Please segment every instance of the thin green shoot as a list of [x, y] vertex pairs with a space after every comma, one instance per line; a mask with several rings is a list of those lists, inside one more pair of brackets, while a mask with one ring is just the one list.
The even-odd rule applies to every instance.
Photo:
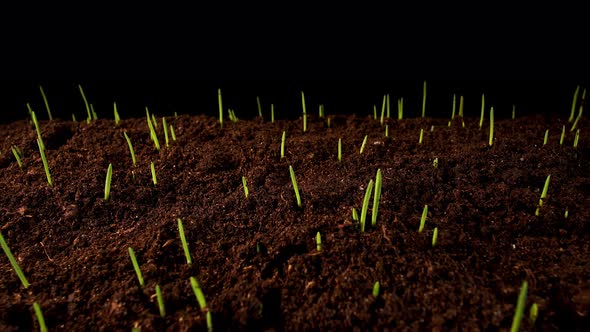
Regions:
[[533, 303], [530, 308], [529, 313], [529, 319], [532, 325], [534, 325], [536, 320], [538, 316], [538, 307], [537, 303]]
[[155, 166], [153, 162], [150, 162], [150, 167], [151, 171], [152, 179], [154, 186], [157, 185], [157, 179], [156, 175]]
[[341, 138], [339, 138], [338, 143], [338, 148], [337, 152], [338, 151], [337, 155], [338, 157], [338, 161], [341, 162], [342, 160], [342, 143]]
[[386, 115], [389, 120], [390, 116], [390, 96], [391, 95], [387, 94], [387, 98], [386, 113], [388, 115]]
[[516, 108], [515, 104], [511, 105], [513, 106], [512, 109], [512, 119], [513, 121], [516, 117]]
[[579, 122], [581, 118], [583, 108], [581, 105], [580, 108], [578, 115], [575, 120], [570, 130], [570, 132], [572, 132], [576, 129]]
[[218, 99], [219, 115], [219, 119], [220, 127], [223, 128], [223, 111], [222, 98], [221, 89], [218, 89]]
[[78, 87], [87, 111], [87, 118], [86, 122], [89, 123], [92, 119], [91, 111], [86, 97], [82, 87], [79, 83]]
[[427, 85], [425, 80], [423, 83], [423, 91], [422, 108], [422, 118], [426, 117], [425, 116], [426, 103], [427, 89]]
[[564, 140], [565, 136], [565, 132], [566, 130], [565, 125], [563, 125], [562, 130], [562, 132], [560, 138], [560, 143], [558, 144], [563, 145]]
[[285, 147], [286, 135], [286, 131], [283, 131], [282, 135], [281, 144], [280, 154], [280, 158], [283, 159], [285, 155]]
[[77, 121], [76, 117], [74, 113], [72, 113], [72, 120], [75, 124]]
[[274, 123], [275, 119], [274, 110], [274, 104], [271, 104], [271, 123]]
[[374, 120], [377, 120], [377, 112], [376, 105], [374, 105], [373, 108], [373, 116]]
[[113, 164], [109, 163], [105, 182], [104, 195], [104, 200], [107, 201], [109, 200], [110, 194], [111, 185], [112, 173], [112, 165]]
[[28, 109], [35, 127], [38, 137], [41, 138], [41, 132], [40, 128], [36, 115], [34, 111], [33, 112], [29, 103], [26, 104], [26, 105]]
[[171, 123], [169, 127], [171, 135], [173, 141], [176, 141], [177, 140], [175, 132], [173, 127]]
[[389, 137], [389, 133], [388, 126], [387, 124], [385, 127], [385, 137]]
[[325, 105], [321, 104], [319, 106], [319, 115], [318, 113], [319, 118], [324, 118], [325, 114], [324, 113], [324, 106]]
[[359, 216], [357, 210], [354, 208], [352, 208], [352, 217], [354, 221], [359, 221]]
[[327, 119], [327, 124], [328, 128], [331, 128], [331, 117], [328, 116]]
[[398, 120], [402, 120], [403, 118], [403, 107], [404, 103], [403, 102], [404, 100], [402, 96], [399, 100], [398, 98]]
[[452, 107], [452, 111], [451, 120], [454, 120], [456, 111], [456, 94], [453, 94]]
[[239, 121], [238, 120], [237, 116], [236, 116], [234, 111], [232, 109], [228, 109], [228, 116], [230, 120], [230, 121], [235, 122]]
[[366, 145], [367, 140], [368, 136], [369, 135], [366, 135], [363, 140], [360, 150], [360, 154], [362, 154]]
[[141, 332], [141, 328], [139, 327], [133, 327], [132, 330], [132, 332]]
[[568, 122], [572, 122], [574, 120], [576, 105], [577, 107], [577, 100], [579, 92], [580, 87], [578, 84], [574, 93], [572, 103], [570, 117], [569, 116]]
[[378, 280], [377, 283], [376, 281], [373, 287], [372, 294], [376, 299], [379, 296], [380, 292], [380, 284]]
[[438, 227], [435, 227], [434, 232], [433, 230], [432, 241], [432, 247], [436, 247], [435, 246], [437, 242], [438, 234]]
[[301, 92], [302, 107], [303, 113], [303, 132], [306, 132], [307, 128], [307, 120], [306, 113], [307, 115], [306, 108], [306, 104], [305, 100], [304, 93], [302, 90]]
[[[548, 187], [549, 187], [550, 179], [551, 175], [548, 175], [545, 182], [542, 192], [541, 196], [541, 200], [545, 199], [547, 197]], [[539, 204], [542, 205], [542, 203]]]
[[492, 146], [493, 144], [494, 125], [494, 109], [495, 108], [491, 107], [490, 112], [490, 118], [489, 137], [489, 146]]
[[160, 146], [158, 138], [151, 119], [150, 118], [148, 107], [146, 105], [146, 115], [149, 131], [150, 129], [150, 137], [154, 143], [156, 148], [159, 152], [160, 149]]
[[48, 114], [48, 117], [50, 121], [54, 119], [53, 118], [51, 112], [46, 95], [44, 91], [44, 90], [41, 85], [39, 86], [40, 92], [44, 101], [45, 106]]
[[47, 179], [49, 186], [52, 186], [52, 181], [48, 164], [45, 153], [45, 149], [43, 144], [41, 140], [38, 137], [37, 141], [39, 149], [43, 164]]
[[169, 147], [169, 141], [168, 128], [165, 117], [162, 117], [162, 124], [164, 132], [165, 138], [165, 143], [166, 147]]
[[433, 162], [433, 166], [435, 169], [438, 168], [438, 158], [435, 158]]
[[322, 244], [321, 235], [319, 231], [318, 231], [316, 235], [316, 248], [318, 252], [322, 250]]
[[579, 140], [580, 132], [579, 128], [578, 130], [577, 128], [576, 132], [573, 145], [574, 148], [577, 148]]
[[299, 192], [298, 186], [295, 174], [293, 169], [291, 165], [289, 165], [289, 169], [292, 182], [295, 193], [298, 206], [299, 207], [301, 208], [302, 206], [301, 198]]
[[151, 117], [151, 118], [154, 129], [158, 129], [158, 123], [154, 114], [152, 112]]
[[549, 132], [549, 130], [548, 128], [545, 132], [544, 137], [543, 146], [545, 146], [547, 144]]
[[420, 224], [418, 232], [420, 233], [423, 231], [427, 217], [428, 211], [428, 205], [425, 205], [423, 210], [420, 222]]
[[481, 103], [481, 112], [480, 116], [479, 129], [481, 130], [483, 123], [483, 121], [485, 113], [485, 96], [482, 92]]
[[242, 181], [244, 193], [245, 197], [248, 198], [249, 192], [247, 185], [247, 180], [245, 176], [242, 176]]
[[462, 126], [464, 129], [466, 125], [465, 124], [464, 120], [462, 118]]
[[424, 131], [422, 128], [420, 131], [419, 142], [419, 144], [422, 144], [423, 140]]
[[95, 111], [92, 103], [90, 103], [90, 107], [92, 115], [92, 119], [95, 120], [97, 120], [98, 119], [97, 114]]
[[124, 132], [124, 136], [127, 142], [131, 156], [133, 165], [135, 168], [136, 164], [136, 158], [132, 144], [130, 139], [126, 132]]
[[195, 277], [190, 277], [190, 281], [192, 289], [196, 297], [200, 307], [201, 311], [206, 311], [206, 316], [208, 332], [213, 330], [212, 319], [210, 311], [208, 307], [203, 293], [198, 282]]
[[569, 211], [570, 210], [566, 209], [564, 214], [564, 218], [567, 219], [569, 215]]
[[21, 168], [22, 170], [23, 166], [20, 155], [17, 148], [13, 145], [11, 148], [13, 154], [16, 160], [19, 167], [20, 168]]
[[528, 285], [527, 281], [523, 281], [520, 292], [518, 298], [517, 304], [511, 327], [510, 332], [515, 332], [519, 331], [525, 308], [527, 295]]
[[166, 313], [165, 306], [163, 296], [159, 285], [157, 283], [155, 287], [155, 289], [160, 315], [163, 319], [166, 315]]
[[462, 94], [460, 97], [459, 111], [459, 115], [462, 119], [464, 117], [463, 113], [464, 105], [464, 98]]
[[140, 269], [136, 256], [132, 247], [128, 247], [128, 252], [131, 259], [132, 264], [137, 276], [140, 286], [143, 288], [145, 285], [141, 270]]
[[120, 118], [117, 107], [116, 102], [113, 102], [114, 111], [114, 115], [115, 125], [117, 126], [120, 122]]
[[435, 126], [433, 124], [430, 129], [430, 132], [434, 132], [434, 130]]
[[39, 304], [36, 302], [33, 303], [33, 308], [39, 324], [39, 330], [42, 332], [46, 332], [48, 331], [42, 311]]
[[175, 110], [174, 115], [176, 119], [178, 116], [177, 112]]
[[257, 102], [258, 110], [259, 117], [262, 119], [263, 118], [262, 113], [261, 103], [260, 100], [259, 96], [256, 97]]
[[371, 179], [366, 189], [361, 212], [360, 225], [361, 223], [361, 232], [365, 232], [366, 218], [367, 216], [370, 197], [373, 189], [374, 183], [372, 179]]
[[29, 287], [29, 283], [21, 269], [17, 261], [13, 255], [4, 238], [1, 232], [0, 233], [0, 245], [2, 248], [5, 254], [8, 258], [13, 268], [24, 287], [25, 289]]
[[259, 253], [261, 252], [261, 247], [260, 242], [257, 242], [256, 245], [256, 252]]
[[189, 250], [182, 222], [181, 218], [177, 218], [178, 228], [181, 241], [185, 255], [187, 263], [190, 267], [192, 265], [192, 261]]
[[386, 105], [387, 101], [387, 95], [384, 95], [383, 98], [381, 113], [380, 118], [380, 124], [383, 125], [384, 121]]
[[381, 194], [382, 186], [382, 174], [380, 169], [379, 168], [376, 175], [375, 186], [375, 191], [373, 196], [374, 198], [373, 202], [372, 217], [372, 227], [376, 226], [377, 220], [379, 203]]

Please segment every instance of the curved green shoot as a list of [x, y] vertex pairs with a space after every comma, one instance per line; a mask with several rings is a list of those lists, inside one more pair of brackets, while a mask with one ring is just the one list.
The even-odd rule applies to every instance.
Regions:
[[515, 332], [519, 331], [525, 308], [527, 295], [528, 285], [527, 281], [523, 281], [520, 292], [518, 298], [517, 304], [510, 331]]
[[166, 315], [166, 313], [165, 306], [163, 296], [159, 285], [157, 283], [155, 287], [155, 288], [158, 306], [159, 308], [160, 315], [163, 319]]
[[570, 130], [570, 132], [572, 132], [576, 129], [579, 122], [580, 121], [583, 109], [583, 108], [584, 107], [580, 106], [579, 112], [577, 117], [576, 117], [574, 122]]
[[545, 132], [544, 137], [543, 146], [547, 144], [549, 132], [549, 130], [548, 128]]
[[398, 120], [402, 120], [403, 118], [403, 97], [402, 97], [398, 99]]
[[124, 132], [124, 136], [127, 142], [131, 156], [132, 160], [133, 166], [136, 166], [136, 158], [132, 144], [130, 139], [126, 132]]
[[37, 134], [38, 138], [42, 140], [41, 132], [40, 128], [36, 115], [34, 111], [33, 112], [29, 103], [26, 104], [26, 105], [28, 109], [35, 127]]
[[542, 200], [546, 198], [547, 196], [548, 189], [551, 175], [548, 175], [545, 182], [542, 192], [540, 200], [540, 205], [542, 205]]
[[371, 194], [373, 189], [374, 183], [372, 179], [371, 179], [366, 189], [362, 207], [360, 220], [361, 228], [361, 232], [365, 232], [366, 218], [368, 210], [369, 202]]
[[360, 150], [360, 154], [362, 154], [366, 145], [367, 140], [368, 136], [369, 135], [366, 135], [363, 140]]
[[113, 102], [114, 111], [114, 115], [115, 125], [118, 125], [121, 119], [120, 118], [117, 108], [116, 102]]
[[20, 168], [22, 169], [23, 167], [21, 158], [17, 147], [13, 145], [11, 148], [13, 154], [16, 160], [19, 167]]
[[274, 123], [275, 119], [274, 112], [274, 104], [271, 104], [271, 123]]
[[490, 117], [489, 142], [489, 146], [492, 146], [493, 144], [494, 126], [494, 109], [495, 108], [491, 107], [490, 112]]
[[482, 92], [481, 103], [481, 112], [480, 116], [479, 129], [481, 130], [483, 124], [483, 120], [485, 113], [485, 96]]
[[280, 157], [282, 160], [284, 157], [285, 153], [285, 149], [286, 133], [287, 132], [283, 131], [281, 142]]
[[79, 83], [78, 87], [87, 111], [87, 118], [86, 122], [89, 124], [92, 118], [90, 107], [82, 87]]
[[136, 256], [133, 249], [130, 247], [128, 247], [128, 252], [132, 262], [133, 267], [136, 273], [140, 286], [143, 288], [145, 284], [144, 281], [139, 265], [137, 261]]
[[564, 140], [565, 136], [565, 124], [564, 126], [563, 124], [562, 131], [560, 138], [560, 143], [558, 144], [563, 145]]
[[341, 162], [342, 160], [342, 145], [341, 138], [339, 138], [338, 143], [338, 152], [337, 157], [338, 155], [338, 161]]
[[293, 186], [295, 193], [298, 206], [299, 207], [301, 208], [302, 206], [301, 198], [299, 192], [298, 186], [294, 171], [291, 165], [290, 164], [289, 169], [291, 178]]
[[262, 119], [263, 118], [262, 113], [261, 103], [260, 100], [259, 96], [256, 97], [257, 102], [258, 110], [259, 117]]
[[532, 325], [534, 325], [536, 320], [538, 316], [538, 307], [537, 303], [533, 303], [530, 308], [529, 313], [529, 319]]
[[39, 304], [36, 302], [33, 303], [33, 308], [39, 324], [39, 330], [42, 332], [46, 332], [48, 331], [43, 314]]
[[417, 143], [422, 144], [423, 140], [424, 130], [421, 128], [420, 132], [419, 141], [419, 142]]
[[0, 245], [2, 248], [5, 254], [8, 258], [13, 268], [24, 287], [24, 288], [28, 288], [29, 284], [30, 285], [24, 274], [21, 269], [17, 261], [13, 255], [4, 238], [1, 232], [0, 233]]
[[176, 135], [173, 127], [171, 123], [169, 127], [171, 135], [173, 141], [174, 141], [178, 140], [176, 139]]
[[463, 95], [460, 96], [459, 112], [459, 116], [462, 118], [464, 117], [463, 113], [464, 99]]
[[359, 221], [359, 216], [357, 210], [354, 208], [352, 208], [352, 217], [354, 221]]
[[245, 197], [248, 198], [249, 192], [247, 185], [247, 180], [245, 176], [242, 176], [242, 181], [244, 193]]
[[574, 93], [572, 103], [570, 116], [568, 120], [568, 122], [572, 122], [574, 119], [575, 113], [575, 109], [577, 105], [577, 100], [579, 92], [580, 87], [578, 84]]
[[150, 133], [150, 137], [154, 143], [156, 148], [159, 152], [160, 148], [160, 146], [158, 138], [154, 128], [154, 124], [152, 123], [152, 119], [150, 119], [150, 116], [149, 111], [147, 106], [145, 107], [146, 111], [146, 119]]
[[45, 149], [43, 144], [41, 140], [37, 137], [37, 141], [39, 149], [43, 164], [45, 172], [49, 186], [52, 186], [52, 181], [48, 164], [45, 153]]
[[152, 113], [151, 116], [151, 118], [154, 129], [157, 129], [158, 127], [158, 123], [156, 119], [155, 114]]
[[54, 119], [53, 118], [51, 112], [46, 95], [41, 85], [39, 85], [40, 92], [44, 101], [45, 106], [48, 114], [48, 117], [50, 121]]
[[156, 175], [155, 166], [153, 162], [151, 162], [150, 165], [151, 172], [153, 184], [156, 185], [157, 185], [157, 179]]
[[92, 118], [93, 120], [97, 120], [98, 119], [97, 114], [95, 111], [92, 103], [88, 104], [90, 105], [91, 112], [92, 114]]
[[438, 234], [438, 227], [435, 227], [434, 232], [433, 230], [432, 241], [432, 247], [436, 247], [435, 246], [437, 242]]
[[576, 148], [577, 148], [579, 140], [580, 131], [581, 130], [577, 129], [574, 140], [573, 147]]
[[218, 89], [218, 99], [219, 115], [219, 119], [220, 127], [223, 128], [223, 113], [222, 98], [221, 89]]
[[376, 281], [373, 287], [372, 294], [374, 297], [378, 297], [380, 293], [380, 284], [378, 280], [377, 283]]
[[419, 230], [418, 230], [420, 234], [423, 231], [427, 217], [428, 211], [428, 205], [425, 205], [423, 210], [420, 222]]
[[185, 235], [183, 226], [181, 218], [177, 218], [179, 234], [185, 255], [187, 263], [190, 267], [192, 265], [192, 261], [189, 250]]
[[165, 117], [162, 117], [162, 122], [165, 138], [165, 143], [166, 147], [169, 147], [169, 141], [168, 128]]
[[207, 325], [208, 331], [212, 331], [213, 328], [212, 323], [212, 319], [210, 311], [208, 307], [203, 293], [198, 282], [195, 277], [190, 277], [190, 281], [192, 289], [196, 297], [200, 307], [201, 311], [206, 311], [206, 315]]
[[322, 244], [321, 235], [319, 231], [318, 231], [316, 235], [316, 248], [318, 252], [322, 250]]
[[[451, 120], [454, 120], [456, 111], [456, 94], [453, 94], [452, 107], [452, 111]], [[450, 122], [449, 123], [450, 125]]]
[[303, 114], [303, 132], [306, 132], [307, 128], [306, 105], [304, 94], [303, 90], [302, 92], [301, 90], [301, 95]]
[[425, 80], [423, 83], [423, 91], [422, 108], [422, 118], [426, 117], [425, 116], [426, 101], [427, 91], [427, 85]]
[[104, 200], [107, 201], [109, 200], [110, 194], [111, 183], [112, 175], [112, 164], [110, 163], [108, 167], [105, 183], [104, 194]]
[[380, 124], [383, 125], [384, 121], [386, 105], [387, 101], [387, 95], [384, 95], [383, 97], [381, 113], [380, 118]]
[[372, 217], [372, 225], [373, 227], [377, 224], [378, 208], [381, 194], [382, 180], [382, 174], [380, 169], [378, 169], [376, 176], [375, 184], [375, 188], [373, 204]]

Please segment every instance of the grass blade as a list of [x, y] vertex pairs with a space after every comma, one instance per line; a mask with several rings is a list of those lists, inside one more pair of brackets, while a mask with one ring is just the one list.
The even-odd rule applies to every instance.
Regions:
[[53, 118], [51, 112], [46, 95], [41, 85], [39, 86], [40, 92], [44, 101], [45, 106], [48, 114], [48, 117], [50, 121], [54, 119]]
[[2, 248], [5, 254], [8, 258], [11, 264], [22, 284], [23, 284], [24, 288], [28, 288], [29, 284], [30, 285], [20, 267], [17, 261], [13, 255], [4, 238], [1, 232], [0, 233], [0, 245]]
[[43, 314], [41, 310], [40, 305], [36, 302], [33, 303], [33, 308], [39, 324], [39, 330], [42, 332], [46, 332], [48, 331]]
[[291, 178], [297, 201], [298, 207], [302, 207], [301, 197], [300, 196], [297, 182], [294, 171], [291, 165], [290, 164], [289, 169]]
[[132, 144], [130, 139], [126, 132], [124, 132], [124, 136], [127, 142], [131, 156], [132, 160], [133, 166], [136, 166], [136, 158]]
[[338, 161], [341, 162], [342, 158], [342, 145], [341, 138], [339, 138], [338, 145]]
[[375, 190], [373, 203], [372, 218], [372, 224], [373, 228], [375, 226], [377, 222], [378, 210], [379, 203], [381, 194], [382, 178], [381, 170], [379, 168], [376, 175], [375, 186]]
[[179, 217], [177, 220], [178, 224], [178, 228], [180, 237], [185, 255], [187, 263], [190, 267], [192, 265], [192, 261], [189, 250], [185, 235], [183, 226], [182, 221]]
[[246, 198], [248, 198], [249, 192], [247, 185], [247, 180], [245, 176], [242, 176], [242, 180], [244, 193]]
[[517, 304], [510, 331], [513, 332], [517, 332], [519, 331], [524, 312], [525, 309], [528, 285], [527, 281], [524, 281], [521, 288], [518, 298]]
[[366, 135], [363, 140], [360, 150], [359, 149], [360, 154], [362, 154], [366, 145], [367, 140], [368, 136], [369, 135]]
[[212, 319], [210, 311], [208, 307], [203, 293], [198, 282], [195, 277], [190, 277], [190, 281], [192, 289], [196, 297], [200, 307], [201, 311], [205, 311], [206, 312], [206, 316], [208, 332], [213, 330]]
[[151, 161], [150, 166], [151, 171], [152, 179], [154, 186], [157, 185], [157, 180], [156, 175], [155, 166], [153, 162], [152, 163]]
[[281, 148], [280, 152], [281, 156], [281, 159], [283, 159], [285, 154], [285, 149], [286, 133], [287, 132], [283, 131], [281, 142]]
[[160, 315], [163, 319], [166, 315], [166, 313], [165, 306], [163, 296], [159, 285], [156, 285], [155, 288], [158, 305], [160, 314]]
[[78, 87], [87, 111], [87, 118], [86, 122], [89, 124], [92, 118], [90, 107], [82, 87], [79, 83]]
[[426, 117], [425, 116], [426, 99], [427, 93], [427, 85], [425, 80], [423, 83], [423, 91], [422, 108], [422, 118]]
[[45, 149], [43, 144], [41, 140], [37, 137], [37, 141], [39, 149], [43, 164], [47, 179], [49, 186], [52, 186], [52, 181], [48, 164], [45, 153]]
[[319, 231], [318, 231], [316, 235], [316, 247], [317, 251], [321, 251], [322, 249], [322, 244], [321, 235]]
[[144, 285], [144, 280], [138, 263], [134, 251], [131, 247], [128, 247], [128, 252], [132, 262], [133, 267], [136, 273], [140, 286], [143, 288], [145, 284]]
[[419, 231], [420, 234], [423, 231], [427, 217], [428, 211], [428, 205], [425, 205], [423, 210], [420, 222]]
[[120, 117], [118, 112], [116, 102], [113, 102], [114, 112], [114, 118], [116, 127], [118, 125], [120, 121]]
[[218, 89], [218, 99], [219, 115], [219, 119], [220, 127], [223, 128], [223, 113], [222, 98], [221, 89]]
[[360, 220], [361, 228], [361, 232], [365, 232], [366, 218], [368, 210], [369, 202], [371, 194], [373, 189], [374, 183], [372, 179], [371, 179], [366, 189], [362, 207]]
[[490, 120], [489, 142], [489, 146], [492, 146], [493, 144], [494, 126], [494, 109], [495, 108], [491, 107], [490, 114]]
[[111, 183], [112, 173], [112, 164], [110, 163], [108, 167], [105, 183], [104, 196], [104, 200], [107, 201], [109, 200], [110, 194]]

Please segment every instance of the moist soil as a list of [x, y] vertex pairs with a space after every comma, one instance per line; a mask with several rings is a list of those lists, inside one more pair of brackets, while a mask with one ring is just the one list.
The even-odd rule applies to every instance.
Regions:
[[[543, 115], [496, 121], [494, 145], [488, 146], [489, 121], [479, 130], [479, 119], [455, 119], [449, 128], [447, 119], [387, 119], [389, 138], [379, 122], [367, 117], [333, 116], [329, 120], [309, 116], [307, 132], [302, 131], [302, 119], [271, 121], [259, 119], [224, 123], [223, 129], [214, 117], [184, 115], [166, 118], [178, 137], [166, 147], [160, 117], [156, 131], [163, 149], [155, 150], [145, 119], [124, 119], [117, 125], [106, 118], [89, 122], [41, 121], [41, 129], [54, 186], [48, 185], [38, 150], [34, 125], [26, 120], [0, 126], [0, 229], [31, 285], [25, 290], [4, 254], [0, 254], [0, 331], [26, 331], [39, 329], [31, 304], [39, 302], [50, 331], [128, 331], [137, 326], [143, 331], [207, 330], [206, 319], [190, 286], [189, 277], [196, 276], [205, 295], [215, 331], [234, 330], [282, 331], [287, 330], [469, 330], [509, 330], [521, 285], [526, 280], [529, 285], [522, 330], [590, 331], [590, 168], [587, 130], [583, 130], [577, 148], [567, 119]], [[352, 217], [352, 207], [360, 212], [366, 187], [381, 168], [383, 183], [376, 227], [371, 226], [372, 196], [364, 234]], [[177, 217], [183, 221], [193, 265], [187, 265], [177, 226]], [[135, 250], [146, 284], [141, 288], [128, 255], [128, 246]], [[154, 289], [157, 283], [162, 289], [167, 315], [160, 317]], [[288, 167], [293, 165], [303, 205], [298, 208]], [[110, 200], [103, 199], [108, 163], [113, 165]], [[535, 216], [546, 176], [551, 175], [547, 198]], [[128, 132], [138, 157], [134, 168], [123, 132]], [[429, 208], [424, 232], [417, 232], [425, 203]], [[9, 146], [17, 145], [23, 155], [20, 169]], [[540, 311], [535, 322], [529, 319], [529, 307], [536, 302]], [[280, 158], [281, 134], [286, 131], [285, 157]], [[337, 160], [338, 138], [342, 138], [342, 161]], [[317, 251], [315, 236], [320, 231], [323, 250]], [[157, 184], [152, 183], [150, 161], [155, 165]], [[249, 196], [243, 195], [242, 176], [246, 176]], [[558, 144], [563, 124], [567, 126], [563, 145]], [[372, 295], [373, 284], [380, 281], [380, 295]], [[434, 228], [439, 229], [436, 246], [431, 245]], [[547, 145], [542, 145], [546, 128], [550, 130]], [[359, 153], [365, 135], [369, 135], [363, 153]], [[422, 144], [418, 144], [421, 127], [425, 130]], [[578, 125], [583, 129], [590, 125], [584, 118]]]

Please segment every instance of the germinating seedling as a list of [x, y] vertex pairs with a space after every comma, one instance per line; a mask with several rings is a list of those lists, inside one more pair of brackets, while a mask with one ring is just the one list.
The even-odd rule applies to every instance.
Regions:
[[359, 218], [357, 210], [354, 208], [352, 208], [352, 217], [354, 221], [359, 221]]
[[423, 83], [423, 91], [422, 108], [422, 118], [426, 117], [425, 116], [426, 101], [427, 91], [427, 85], [425, 80]]
[[48, 114], [48, 117], [50, 121], [54, 119], [53, 118], [51, 112], [46, 95], [41, 85], [39, 86], [40, 92], [44, 101], [45, 106]]
[[544, 137], [543, 146], [547, 144], [549, 132], [549, 130], [548, 128], [545, 132]]
[[562, 131], [560, 138], [560, 143], [558, 144], [563, 145], [564, 140], [565, 136], [565, 124], [564, 126], [563, 124]]
[[381, 194], [382, 180], [382, 176], [381, 171], [379, 168], [376, 175], [374, 197], [372, 215], [372, 225], [373, 227], [377, 224], [378, 208]]
[[425, 224], [428, 212], [428, 205], [425, 205], [423, 210], [420, 222], [419, 231], [420, 234], [423, 231]]
[[305, 100], [304, 93], [305, 92], [301, 91], [301, 95], [303, 114], [303, 132], [306, 132], [307, 128], [306, 111], [306, 104]]
[[20, 168], [22, 169], [23, 165], [22, 164], [21, 158], [17, 147], [13, 145], [11, 148], [13, 154], [16, 160], [19, 167]]
[[165, 143], [166, 147], [169, 147], [169, 141], [168, 128], [165, 117], [162, 118], [162, 123], [165, 136]]
[[537, 303], [533, 303], [530, 308], [529, 313], [529, 319], [532, 325], [533, 323], [533, 326], [538, 316], [538, 307]]
[[435, 158], [433, 162], [433, 166], [435, 169], [438, 168], [438, 158]]
[[178, 140], [176, 139], [176, 135], [173, 127], [171, 123], [169, 127], [171, 135], [173, 141], [174, 141]]
[[322, 244], [321, 235], [319, 231], [318, 231], [316, 235], [316, 248], [318, 252], [322, 250]]
[[258, 110], [259, 117], [262, 119], [263, 118], [262, 113], [261, 103], [260, 100], [259, 96], [256, 97], [257, 102]]
[[92, 115], [92, 119], [95, 120], [97, 120], [98, 119], [97, 114], [95, 111], [92, 103], [90, 103], [90, 107]]
[[159, 152], [160, 149], [160, 146], [158, 138], [154, 128], [154, 125], [151, 120], [150, 117], [149, 111], [146, 105], [146, 119], [150, 133], [150, 137], [154, 143], [156, 148]]
[[528, 285], [527, 281], [523, 281], [523, 282], [518, 298], [517, 304], [510, 331], [515, 332], [519, 331], [525, 308], [527, 295]]
[[218, 99], [219, 115], [219, 119], [220, 127], [223, 128], [223, 113], [222, 98], [221, 89], [218, 89]]
[[111, 183], [112, 173], [112, 164], [109, 164], [106, 177], [105, 183], [104, 196], [104, 200], [107, 201], [109, 200], [110, 194]]
[[86, 110], [87, 110], [87, 123], [91, 123], [90, 122], [92, 118], [91, 111], [86, 97], [82, 87], [81, 85], [78, 85], [79, 90], [84, 102]]
[[492, 146], [493, 142], [494, 126], [494, 109], [495, 108], [491, 107], [490, 112], [490, 117], [489, 142], [489, 146]]
[[151, 161], [150, 166], [151, 172], [153, 184], [156, 185], [157, 185], [157, 180], [155, 168], [153, 161], [152, 163]]
[[402, 120], [403, 118], [403, 97], [402, 97], [398, 99], [398, 120]]
[[156, 285], [155, 288], [158, 305], [160, 314], [160, 315], [163, 319], [166, 315], [165, 307], [164, 302], [163, 296], [159, 285]]
[[379, 296], [380, 292], [380, 284], [378, 280], [374, 285], [373, 287], [372, 294], [375, 298]]
[[124, 132], [124, 136], [127, 142], [131, 156], [132, 160], [133, 166], [136, 166], [136, 158], [132, 144], [130, 139], [126, 132]]
[[114, 114], [115, 125], [118, 125], [120, 121], [120, 117], [118, 112], [116, 102], [113, 102]]
[[195, 277], [190, 277], [190, 281], [192, 289], [196, 297], [200, 307], [201, 311], [206, 311], [206, 313], [207, 327], [209, 331], [212, 331], [213, 327], [212, 323], [212, 319], [210, 311], [208, 307], [203, 293], [198, 282]]
[[485, 112], [485, 96], [486, 95], [482, 94], [481, 101], [481, 111], [479, 125], [479, 129], [481, 130], [483, 124], [483, 120]]
[[136, 273], [140, 286], [143, 288], [145, 284], [144, 285], [144, 280], [138, 263], [133, 249], [130, 247], [128, 247], [128, 252], [132, 262], [133, 267]]
[[420, 131], [419, 142], [417, 143], [422, 144], [423, 140], [424, 131], [422, 128]]
[[570, 122], [574, 121], [575, 109], [577, 105], [577, 100], [579, 92], [580, 87], [578, 84], [574, 93], [572, 103], [570, 116], [568, 120]]
[[438, 229], [436, 226], [433, 232], [432, 241], [432, 247], [436, 247], [435, 246], [437, 242], [438, 233]]
[[281, 144], [281, 148], [280, 153], [281, 159], [284, 158], [285, 153], [285, 149], [286, 133], [284, 130], [282, 134]]
[[360, 150], [360, 154], [362, 154], [366, 145], [367, 140], [368, 136], [369, 135], [366, 135], [363, 140]]
[[385, 112], [387, 96], [388, 95], [384, 95], [383, 97], [381, 113], [380, 118], [380, 122], [381, 126], [382, 126], [384, 122]]
[[342, 145], [341, 138], [339, 138], [338, 143], [338, 153], [337, 151], [338, 161], [341, 162], [342, 160]]
[[30, 285], [24, 274], [21, 269], [17, 261], [13, 255], [4, 238], [1, 232], [0, 233], [0, 245], [2, 248], [5, 254], [8, 258], [13, 268], [24, 287], [24, 288], [28, 288], [29, 284]]
[[516, 111], [515, 106], [513, 103], [512, 114], [512, 120], [514, 120], [516, 116]]
[[49, 186], [52, 186], [52, 181], [50, 173], [48, 164], [45, 153], [45, 149], [43, 144], [41, 140], [37, 137], [37, 141], [39, 149], [43, 164]]
[[361, 226], [361, 232], [365, 232], [366, 218], [368, 210], [369, 202], [371, 194], [373, 189], [374, 183], [372, 179], [371, 179], [366, 189], [362, 207], [360, 220]]
[[290, 164], [289, 169], [291, 178], [293, 186], [295, 193], [298, 206], [299, 207], [301, 208], [302, 206], [301, 198], [299, 192], [298, 186], [295, 174], [293, 169], [291, 165]]
[[387, 124], [385, 127], [385, 137], [389, 137], [389, 133], [388, 126]]
[[576, 148], [577, 148], [579, 140], [580, 132], [580, 131], [578, 128], [575, 135], [573, 147]]
[[185, 235], [183, 226], [182, 221], [179, 217], [177, 220], [178, 224], [178, 228], [180, 237], [185, 255], [187, 263], [190, 267], [192, 265], [192, 261], [189, 250]]
[[245, 197], [248, 198], [249, 191], [248, 190], [247, 184], [247, 180], [245, 176], [242, 176], [242, 181], [244, 193]]
[[43, 314], [39, 304], [36, 302], [33, 303], [33, 308], [39, 324], [39, 330], [42, 332], [46, 332], [48, 331]]
[[386, 109], [387, 117], [389, 120], [390, 116], [390, 96], [389, 94], [385, 95], [387, 96], [387, 104]]
[[274, 123], [274, 104], [271, 104], [271, 123]]

